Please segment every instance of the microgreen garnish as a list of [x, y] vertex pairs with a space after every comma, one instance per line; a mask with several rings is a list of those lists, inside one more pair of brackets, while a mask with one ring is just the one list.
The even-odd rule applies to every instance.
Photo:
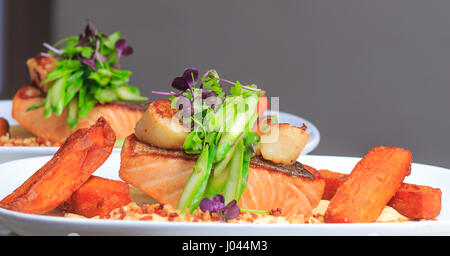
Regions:
[[85, 117], [98, 102], [102, 104], [118, 100], [131, 101], [146, 101], [147, 97], [141, 97], [138, 89], [128, 85], [132, 71], [118, 69], [120, 57], [132, 54], [134, 49], [122, 38], [120, 31], [109, 35], [105, 35], [99, 32], [97, 25], [88, 19], [84, 32], [78, 36], [73, 36], [62, 39], [54, 45], [44, 43], [44, 47], [48, 49], [48, 53], [40, 53], [46, 57], [52, 57], [56, 59], [56, 68], [48, 73], [43, 83], [52, 83], [44, 101], [40, 104], [30, 107], [28, 111], [41, 107], [45, 108], [43, 117], [47, 118], [54, 114], [60, 116], [65, 108], [68, 114], [66, 122], [73, 129], [77, 126], [79, 117]]
[[[257, 105], [260, 97], [265, 93], [255, 85], [243, 85], [239, 81], [233, 82], [220, 78], [216, 70], [209, 70], [200, 78], [197, 68], [186, 68], [181, 76], [173, 78], [172, 87], [179, 92], [152, 92], [161, 95], [168, 95], [173, 109], [179, 110], [179, 116], [185, 125], [189, 125], [191, 131], [185, 140], [183, 147], [185, 152], [189, 154], [200, 154], [176, 207], [183, 212], [187, 209], [191, 211], [197, 208], [204, 197], [212, 197], [217, 194], [223, 193], [224, 202], [230, 204], [230, 213], [234, 209], [232, 201], [236, 205], [242, 193], [246, 186], [250, 160], [254, 154], [260, 138], [252, 129], [258, 117]], [[228, 95], [225, 89], [229, 89]], [[205, 205], [209, 202], [205, 199]]]
[[236, 200], [233, 200], [226, 205], [225, 204], [225, 199], [222, 195], [218, 194], [210, 198], [204, 198], [200, 203], [200, 209], [204, 212], [209, 211], [210, 213], [214, 212], [218, 214], [219, 217], [222, 222], [226, 222], [229, 220], [237, 218], [240, 214], [240, 209], [238, 205], [237, 204]]

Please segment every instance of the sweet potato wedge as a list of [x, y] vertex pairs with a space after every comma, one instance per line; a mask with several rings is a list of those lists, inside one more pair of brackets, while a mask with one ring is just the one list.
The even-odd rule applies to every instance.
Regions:
[[430, 187], [426, 186], [422, 186], [411, 184], [403, 183], [400, 188], [396, 193], [394, 197], [389, 201], [388, 205], [394, 208], [401, 214], [409, 218], [414, 219], [431, 219], [435, 217], [440, 214], [441, 208], [441, 197], [442, 193], [440, 189]]
[[51, 160], [47, 163], [35, 173], [18, 188], [0, 202], [0, 207], [8, 209], [22, 212], [38, 214], [47, 212], [55, 208], [62, 203], [69, 199], [71, 195], [83, 185], [97, 168], [101, 166], [111, 153], [115, 142], [115, 134], [105, 119], [101, 117], [93, 126], [88, 129], [82, 129], [78, 130], [71, 135], [67, 139]]
[[[403, 183], [387, 205], [392, 207], [401, 214], [412, 219], [431, 219], [439, 215], [441, 208], [441, 197], [442, 193], [440, 189], [427, 186]], [[327, 170], [318, 170], [326, 184], [324, 193], [322, 197], [323, 200], [330, 200], [334, 195], [338, 187], [346, 181], [348, 175]]]
[[62, 204], [59, 208], [66, 212], [78, 214], [90, 218], [95, 216], [99, 216], [102, 218], [108, 214], [114, 209], [129, 204], [131, 201], [128, 184], [121, 181], [108, 179], [95, 176], [91, 176], [83, 186], [73, 193], [69, 200]]
[[392, 147], [377, 147], [370, 150], [368, 154], [360, 160], [346, 180], [342, 185], [338, 187], [335, 195], [331, 199], [327, 210], [324, 216], [325, 222], [332, 223], [360, 223], [375, 222], [386, 205], [395, 194], [401, 185], [405, 176], [410, 174], [412, 158], [411, 152], [404, 149]]

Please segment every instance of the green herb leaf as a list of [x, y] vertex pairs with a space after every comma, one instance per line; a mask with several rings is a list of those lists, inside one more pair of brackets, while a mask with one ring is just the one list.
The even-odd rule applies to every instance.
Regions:
[[110, 35], [104, 40], [104, 44], [107, 48], [111, 49], [115, 49], [115, 45], [117, 41], [121, 38], [121, 32], [115, 32]]
[[91, 47], [82, 47], [81, 50], [81, 56], [84, 58], [90, 59], [93, 55], [94, 51]]
[[[45, 43], [43, 45], [51, 51], [48, 52], [57, 55], [56, 68], [48, 73], [43, 83], [52, 83], [48, 91], [44, 101], [29, 108], [29, 110], [45, 107], [44, 112], [44, 117], [47, 118], [53, 114], [60, 115], [66, 107], [68, 112], [67, 122], [71, 128], [75, 128], [78, 122], [78, 117], [86, 117], [92, 108], [98, 103], [102, 103], [111, 102], [117, 100], [140, 101], [148, 100], [141, 96], [139, 90], [128, 85], [131, 73], [130, 71], [113, 68], [118, 66], [116, 43], [120, 40], [122, 40], [120, 32], [115, 32], [107, 36], [99, 32], [97, 28], [93, 30], [92, 23], [88, 23], [88, 28], [82, 34], [61, 39], [53, 47]], [[121, 55], [128, 55], [131, 53], [123, 54]]]

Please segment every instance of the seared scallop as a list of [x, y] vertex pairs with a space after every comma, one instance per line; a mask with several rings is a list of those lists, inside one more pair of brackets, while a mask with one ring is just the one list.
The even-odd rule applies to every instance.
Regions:
[[264, 159], [269, 160], [275, 163], [286, 164], [286, 165], [295, 163], [297, 159], [306, 145], [310, 137], [310, 135], [303, 129], [295, 126], [291, 126], [288, 124], [273, 124], [266, 133], [261, 136], [261, 141], [260, 150], [261, 154]]
[[186, 137], [189, 133], [189, 128], [184, 127], [176, 115], [177, 111], [172, 109], [170, 101], [165, 100], [157, 100], [157, 101], [150, 103], [148, 108], [142, 117], [137, 123], [135, 129], [135, 134], [138, 139], [143, 142], [149, 144], [162, 148], [169, 149], [182, 149]]

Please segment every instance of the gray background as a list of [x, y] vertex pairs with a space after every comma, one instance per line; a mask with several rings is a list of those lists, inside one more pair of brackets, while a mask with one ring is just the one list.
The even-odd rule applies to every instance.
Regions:
[[[34, 26], [35, 36], [27, 35], [27, 40], [14, 40], [8, 37], [7, 51], [15, 51], [7, 60], [2, 97], [9, 98], [20, 85], [28, 80], [24, 62], [26, 57], [32, 56], [41, 48], [42, 39], [53, 43], [62, 37], [77, 34], [84, 28], [86, 18], [93, 19], [105, 34], [120, 30], [134, 48], [135, 54], [123, 59], [122, 67], [133, 70], [132, 84], [138, 86], [146, 96], [155, 99], [152, 90], [169, 90], [171, 80], [182, 72], [185, 67], [194, 66], [203, 71], [215, 67], [224, 78], [257, 84], [268, 91], [268, 95], [280, 97], [280, 110], [299, 115], [313, 122], [320, 130], [323, 139], [313, 154], [361, 156], [373, 146], [400, 146], [413, 151], [414, 161], [449, 167], [450, 121], [450, 1], [383, 0], [371, 1], [356, 0], [334, 1], [182, 1], [123, 1], [113, 0], [98, 1], [78, 0], [74, 1], [40, 1], [47, 4], [30, 9], [30, 1], [15, 13], [25, 29]], [[30, 18], [37, 9], [40, 16], [49, 19], [40, 22], [49, 25], [36, 27], [36, 19]], [[11, 33], [12, 24], [8, 24], [10, 36], [20, 32]], [[17, 44], [25, 48], [17, 51]], [[48, 11], [49, 15], [41, 15]]]

